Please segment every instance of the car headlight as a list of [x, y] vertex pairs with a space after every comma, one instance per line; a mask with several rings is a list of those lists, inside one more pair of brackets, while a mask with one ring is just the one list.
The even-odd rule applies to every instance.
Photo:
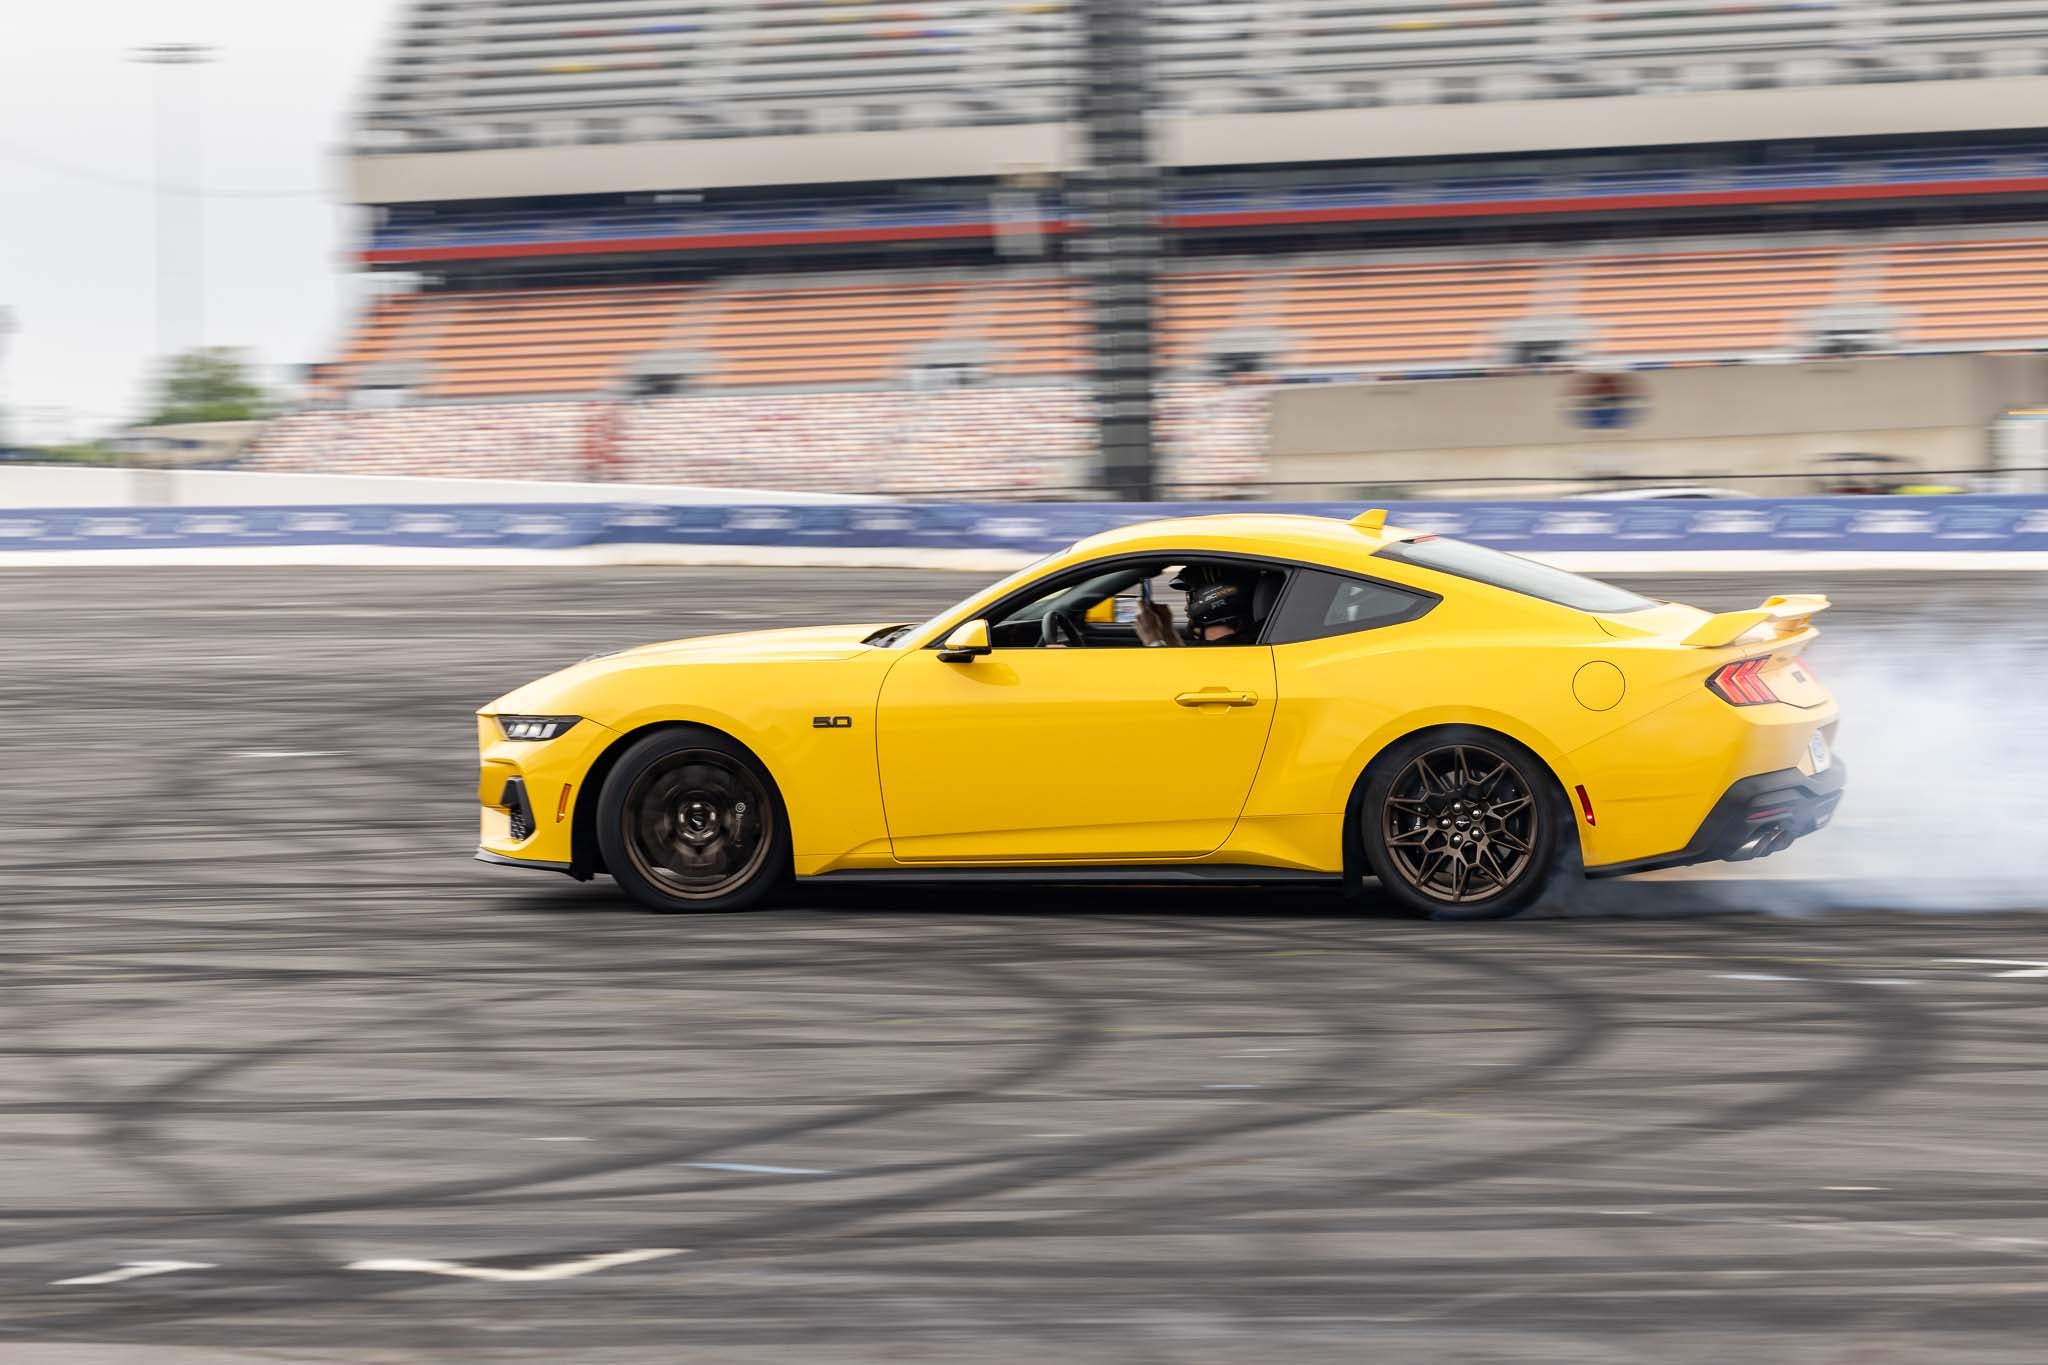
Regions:
[[579, 723], [580, 718], [572, 716], [525, 716], [501, 715], [496, 718], [505, 739], [527, 741], [545, 741], [557, 738]]

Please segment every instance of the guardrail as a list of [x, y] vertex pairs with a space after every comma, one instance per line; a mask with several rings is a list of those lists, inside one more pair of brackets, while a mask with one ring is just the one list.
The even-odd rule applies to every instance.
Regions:
[[[670, 505], [627, 503], [68, 509], [0, 512], [0, 564], [87, 562], [539, 562], [567, 557], [586, 561], [1005, 565], [1043, 554], [1103, 529], [1157, 517], [1260, 510], [1351, 517], [1360, 503], [1194, 503], [1190, 504], [1038, 504]], [[1454, 535], [1511, 551], [1585, 565], [1740, 567], [1759, 556], [1848, 556], [1870, 564], [1999, 559], [2001, 567], [2048, 566], [2048, 495], [1573, 502], [1423, 502], [1390, 504], [1390, 521], [1417, 532]]]

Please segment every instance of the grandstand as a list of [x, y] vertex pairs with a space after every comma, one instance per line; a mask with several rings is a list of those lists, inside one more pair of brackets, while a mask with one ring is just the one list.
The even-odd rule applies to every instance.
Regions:
[[[311, 410], [274, 424], [261, 467], [275, 470], [578, 480], [600, 473], [612, 481], [741, 487], [769, 472], [777, 486], [811, 491], [1008, 498], [1084, 488], [1091, 474], [1093, 428], [1085, 389], [1072, 385], [1001, 387], [922, 393], [904, 389], [835, 392], [825, 399], [796, 394], [659, 398], [624, 407], [594, 400], [379, 411]], [[1226, 492], [1253, 486], [1261, 473], [1264, 415], [1256, 389], [1169, 383], [1161, 392], [1161, 428], [1168, 483]]]
[[[1801, 350], [1804, 324], [1828, 305], [1877, 304], [1911, 317], [1894, 350], [2048, 348], [2048, 232], [2024, 235], [1923, 240], [1877, 237], [1830, 245], [1702, 248], [1685, 241], [1619, 249], [1482, 254], [1430, 252], [1215, 265], [1169, 275], [1161, 295], [1162, 366], [1192, 375], [1214, 370], [1236, 339], [1257, 334], [1260, 370], [1301, 377], [1484, 367], [1495, 362], [1512, 323], [1555, 315], [1589, 321], [1591, 351], [1624, 363], [1789, 358]], [[635, 362], [684, 344], [695, 354], [693, 386], [704, 389], [871, 387], [905, 381], [937, 344], [949, 342], [991, 381], [1076, 377], [1086, 344], [1073, 282], [1058, 276], [993, 268], [972, 275], [786, 277], [769, 284], [749, 275], [693, 287], [571, 286], [390, 296], [372, 306], [340, 359], [318, 376], [326, 393], [339, 394], [367, 370], [397, 360], [421, 367], [417, 393], [428, 399], [604, 394], [628, 382]]]
[[[1088, 217], [1073, 194], [1079, 8], [1059, 0], [871, 4], [840, 0], [415, 0], [394, 33], [352, 132], [354, 197], [371, 211], [358, 263], [387, 281], [252, 457], [259, 466], [705, 482], [905, 493], [1069, 494], [1091, 486], [1087, 307], [1070, 244]], [[1160, 444], [1171, 488], [1210, 495], [1257, 491], [1270, 386], [1311, 381], [1456, 379], [1505, 370], [1782, 363], [1852, 352], [1936, 354], [2048, 349], [2048, 0], [1476, 0], [1421, 6], [1394, 0], [1153, 0], [1149, 9], [1166, 254], [1157, 294]]]
[[[1068, 120], [1078, 77], [1078, 5], [1065, 0], [937, 0], [909, 4], [826, 0], [419, 0], [401, 26], [360, 119], [354, 147], [371, 155], [551, 145], [1055, 124]], [[2048, 69], [2042, 0], [1337, 0], [1152, 0], [1149, 6], [1158, 103], [1165, 114], [1192, 117], [1544, 99], [1625, 99], [1639, 94], [1818, 87], [2038, 76]]]

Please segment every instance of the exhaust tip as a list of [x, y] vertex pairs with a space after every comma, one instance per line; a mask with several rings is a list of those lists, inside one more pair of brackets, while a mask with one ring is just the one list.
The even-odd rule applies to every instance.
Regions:
[[1770, 823], [1753, 830], [1736, 849], [1727, 856], [1726, 861], [1735, 862], [1748, 861], [1766, 857], [1789, 846], [1797, 836], [1787, 827], [1778, 823]]

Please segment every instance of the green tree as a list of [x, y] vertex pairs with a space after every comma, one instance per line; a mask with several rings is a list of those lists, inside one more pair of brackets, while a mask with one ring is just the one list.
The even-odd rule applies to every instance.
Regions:
[[271, 410], [269, 397], [253, 377], [242, 351], [224, 346], [193, 349], [172, 357], [157, 382], [156, 393], [146, 425], [243, 420], [268, 416]]

